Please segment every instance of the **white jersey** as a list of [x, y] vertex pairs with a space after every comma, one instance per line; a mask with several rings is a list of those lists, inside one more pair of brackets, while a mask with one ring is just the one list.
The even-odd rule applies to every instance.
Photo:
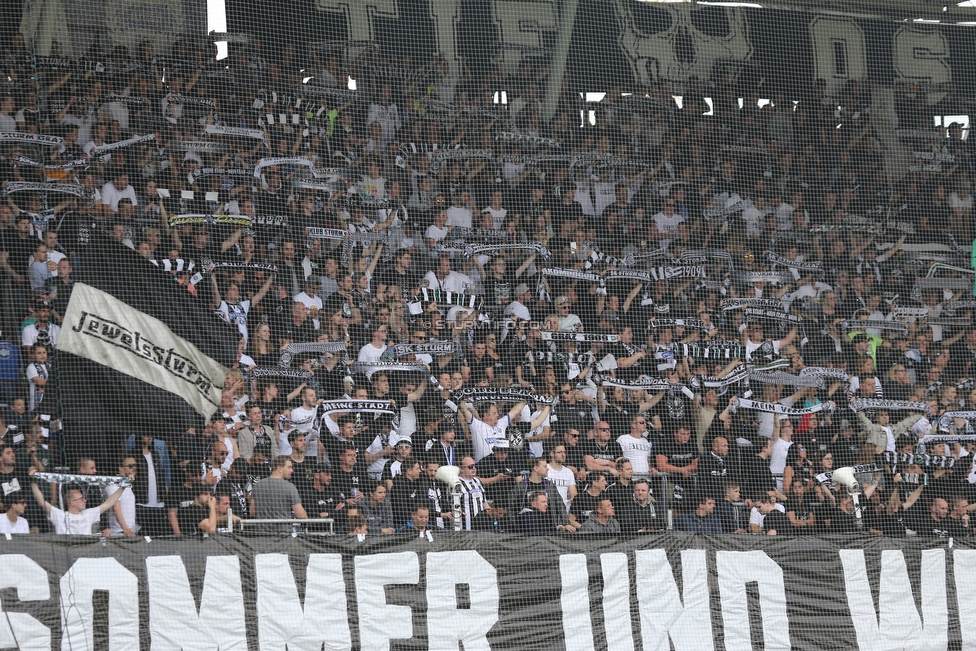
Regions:
[[245, 341], [246, 347], [248, 334], [247, 325], [247, 318], [252, 302], [245, 300], [235, 304], [229, 304], [223, 300], [217, 310], [219, 316], [229, 323], [236, 325]]
[[73, 514], [52, 506], [50, 511], [49, 518], [55, 529], [55, 534], [88, 535], [92, 535], [92, 527], [100, 522], [100, 511], [99, 507], [94, 507], [86, 509], [80, 513]]
[[499, 418], [498, 422], [494, 428], [491, 427], [482, 421], [472, 417], [469, 427], [471, 432], [474, 451], [473, 459], [477, 462], [492, 453], [495, 442], [500, 438], [505, 438], [505, 431], [512, 421], [507, 414]]
[[569, 488], [575, 484], [575, 475], [568, 467], [564, 466], [559, 471], [555, 471], [550, 464], [547, 475], [547, 478], [555, 487], [563, 501], [568, 514], [571, 503], [568, 496]]
[[631, 462], [635, 474], [646, 474], [650, 472], [648, 459], [650, 454], [651, 448], [649, 441], [642, 437], [634, 437], [629, 434], [625, 434], [618, 437], [616, 441], [622, 452], [622, 456]]

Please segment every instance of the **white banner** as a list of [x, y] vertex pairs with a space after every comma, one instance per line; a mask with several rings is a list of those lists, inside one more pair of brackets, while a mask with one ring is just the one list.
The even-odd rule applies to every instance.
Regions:
[[207, 419], [217, 408], [228, 369], [203, 353], [188, 341], [176, 335], [161, 321], [137, 310], [108, 294], [85, 284], [75, 283], [65, 316], [57, 348], [112, 368], [182, 397], [199, 413]]

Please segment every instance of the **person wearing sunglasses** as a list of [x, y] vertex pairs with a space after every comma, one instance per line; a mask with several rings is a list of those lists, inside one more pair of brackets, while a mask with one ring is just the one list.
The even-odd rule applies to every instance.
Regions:
[[28, 521], [23, 517], [27, 506], [27, 501], [24, 496], [24, 491], [18, 488], [3, 496], [4, 502], [6, 506], [6, 511], [4, 516], [0, 518], [0, 534], [30, 534]]
[[[122, 494], [112, 508], [108, 515], [108, 527], [102, 533], [107, 537], [114, 535], [123, 534], [127, 537], [134, 537], [141, 527], [136, 524], [136, 499], [131, 485], [122, 489]], [[127, 477], [135, 481], [137, 466], [134, 456], [124, 456], [120, 461], [118, 472], [119, 476]], [[117, 485], [105, 486], [106, 496], [118, 491]]]
[[[44, 510], [52, 524], [57, 534], [84, 535], [92, 535], [92, 526], [100, 521], [101, 515], [113, 507], [121, 496], [123, 491], [117, 489], [104, 501], [96, 507], [87, 507], [87, 500], [83, 491], [78, 486], [66, 488], [64, 492], [64, 508], [56, 507], [46, 500], [38, 484], [32, 480], [31, 487], [35, 500]], [[35, 467], [31, 466], [28, 473], [32, 478], [37, 471]]]

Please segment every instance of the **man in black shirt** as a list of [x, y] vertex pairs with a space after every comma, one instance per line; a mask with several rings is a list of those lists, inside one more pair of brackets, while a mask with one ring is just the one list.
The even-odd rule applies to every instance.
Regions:
[[949, 538], [953, 527], [948, 517], [949, 508], [946, 500], [939, 498], [934, 498], [931, 503], [926, 513], [918, 502], [906, 511], [906, 521], [908, 525], [919, 537], [933, 537], [943, 539]]
[[357, 450], [353, 445], [347, 445], [338, 456], [338, 467], [333, 469], [333, 482], [340, 494], [341, 498], [345, 500], [347, 506], [355, 505], [364, 497], [367, 483], [367, 475], [364, 468], [357, 462]]
[[646, 533], [655, 531], [657, 527], [656, 511], [648, 480], [642, 478], [635, 480], [632, 484], [633, 492], [630, 498], [621, 502], [619, 508], [615, 506], [622, 533]]
[[[200, 526], [202, 522], [209, 519], [211, 511], [210, 503], [213, 498], [211, 485], [200, 483], [182, 492], [183, 496], [177, 506], [176, 518], [179, 526], [178, 534], [191, 535], [200, 533], [204, 530]], [[187, 501], [186, 498], [192, 496], [191, 500]]]
[[506, 498], [511, 489], [510, 480], [516, 477], [519, 469], [514, 468], [509, 459], [509, 441], [505, 439], [498, 439], [492, 449], [492, 453], [477, 462], [476, 466], [481, 483], [485, 486], [486, 498], [496, 503]]
[[672, 440], [663, 443], [656, 457], [657, 467], [660, 472], [668, 472], [674, 487], [674, 497], [676, 505], [680, 505], [681, 498], [686, 488], [691, 488], [690, 479], [697, 469], [699, 462], [697, 447], [691, 440], [691, 429], [683, 424], [678, 426], [674, 433]]
[[578, 494], [572, 502], [568, 519], [573, 528], [578, 530], [596, 509], [602, 496], [608, 485], [608, 475], [602, 472], [592, 472], [589, 476], [590, 483], [585, 490]]
[[775, 487], [775, 481], [770, 469], [770, 459], [773, 445], [770, 438], [758, 437], [749, 450], [758, 450], [757, 453], [745, 457], [742, 462], [741, 481], [742, 487], [747, 495], [763, 493], [769, 489]]
[[615, 463], [618, 456], [618, 446], [610, 444], [611, 430], [610, 425], [605, 421], [598, 421], [594, 428], [594, 439], [580, 443], [587, 472], [602, 472], [616, 477], [618, 474]]
[[714, 498], [718, 503], [723, 499], [725, 490], [724, 486], [726, 481], [731, 473], [727, 463], [726, 463], [729, 451], [729, 444], [727, 439], [723, 437], [716, 437], [712, 442], [712, 447], [710, 451], [701, 455], [698, 470], [698, 478], [699, 490]]
[[388, 496], [393, 512], [394, 525], [398, 528], [403, 526], [410, 520], [412, 507], [418, 503], [423, 503], [429, 508], [433, 507], [428, 495], [426, 482], [421, 481], [422, 467], [418, 459], [408, 458], [402, 462], [401, 473], [392, 480], [392, 487]]
[[586, 469], [583, 448], [580, 444], [581, 435], [579, 430], [575, 428], [570, 428], [562, 431], [562, 440], [566, 450], [566, 458], [563, 464], [572, 470], [579, 481], [585, 480]]
[[418, 277], [411, 268], [411, 252], [407, 249], [400, 249], [395, 255], [393, 265], [382, 272], [379, 277], [378, 291], [378, 295], [384, 295], [388, 287], [396, 286], [400, 289], [401, 293], [410, 291], [414, 289], [418, 286]]
[[[573, 428], [585, 433], [589, 430], [593, 421], [592, 414], [593, 407], [590, 403], [576, 400], [579, 394], [571, 384], [567, 382], [560, 386], [560, 399], [553, 409], [558, 427], [564, 431], [568, 428]], [[609, 429], [607, 435], [609, 439]]]
[[327, 464], [310, 461], [312, 474], [312, 482], [300, 489], [302, 504], [310, 518], [335, 518], [340, 515], [345, 505], [339, 494], [338, 490], [332, 483], [332, 468]]

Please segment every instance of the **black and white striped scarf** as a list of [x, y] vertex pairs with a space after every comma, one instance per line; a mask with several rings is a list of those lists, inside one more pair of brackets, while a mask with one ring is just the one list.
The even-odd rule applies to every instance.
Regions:
[[792, 260], [778, 255], [771, 251], [767, 251], [766, 255], [767, 259], [774, 265], [779, 265], [786, 266], [803, 271], [818, 272], [822, 271], [821, 267], [822, 263], [820, 260], [812, 261], [804, 261]]
[[781, 404], [758, 401], [742, 398], [738, 398], [731, 408], [733, 413], [740, 409], [750, 409], [769, 413], [773, 413], [791, 416], [800, 416], [808, 414], [818, 413], [822, 411], [832, 411], [831, 403], [827, 402], [820, 403], [807, 408], [793, 408]]
[[[883, 399], [871, 398], [858, 398], [850, 403], [850, 409], [855, 412], [881, 409], [891, 411], [919, 411], [925, 413], [929, 413], [929, 407], [925, 402], [905, 401]], [[974, 414], [976, 418], [976, 412], [969, 412]]]
[[345, 355], [347, 351], [345, 342], [314, 342], [312, 343], [297, 343], [289, 344], [281, 354], [280, 363], [281, 367], [289, 367], [295, 355], [311, 353], [324, 353], [337, 354], [341, 353]]

